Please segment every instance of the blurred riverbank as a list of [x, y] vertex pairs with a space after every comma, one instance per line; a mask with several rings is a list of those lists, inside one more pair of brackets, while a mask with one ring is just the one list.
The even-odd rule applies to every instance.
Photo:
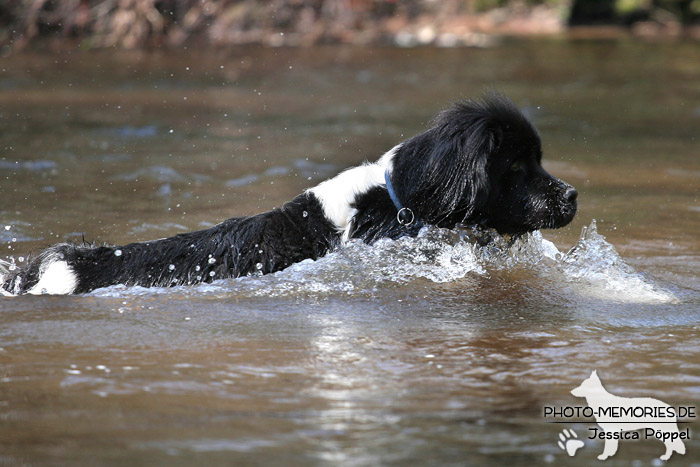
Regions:
[[439, 2], [427, 0], [277, 0], [266, 2], [243, 0], [73, 0], [64, 1], [30, 0], [23, 2], [9, 2], [0, 6], [0, 43], [3, 55], [29, 47], [55, 49], [74, 48], [136, 48], [260, 44], [270, 46], [307, 46], [320, 44], [391, 45], [406, 47], [426, 45], [445, 47], [469, 46], [484, 47], [495, 43], [504, 36], [560, 35], [571, 34], [577, 37], [603, 37], [630, 35], [641, 37], [700, 39], [700, 2], [684, 0], [528, 0], [447, 0]]

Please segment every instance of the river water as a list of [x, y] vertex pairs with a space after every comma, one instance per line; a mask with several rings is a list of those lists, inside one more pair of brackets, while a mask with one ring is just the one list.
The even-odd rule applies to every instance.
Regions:
[[[100, 52], [12, 55], [0, 61], [0, 257], [18, 264], [39, 247], [63, 240], [121, 243], [164, 237], [277, 206], [342, 169], [378, 157], [397, 142], [425, 129], [430, 117], [454, 99], [500, 89], [524, 109], [542, 133], [546, 169], [579, 189], [579, 212], [570, 227], [531, 235], [510, 248], [500, 243], [479, 249], [462, 240], [460, 231], [424, 230], [419, 238], [350, 246], [317, 261], [303, 262], [277, 274], [165, 289], [111, 287], [81, 297], [29, 296], [0, 298], [0, 464], [72, 465], [383, 465], [594, 465], [604, 441], [588, 439], [593, 418], [557, 419], [544, 416], [545, 407], [586, 406], [569, 392], [595, 369], [609, 392], [626, 397], [652, 396], [675, 406], [698, 406], [700, 394], [700, 46], [682, 43], [636, 43], [625, 41], [509, 41], [491, 49], [351, 48], [184, 50], [178, 53]], [[624, 441], [606, 465], [660, 465], [663, 444], [650, 440]], [[691, 432], [686, 455], [673, 454], [673, 465], [700, 465], [700, 426], [689, 416], [678, 426]], [[563, 428], [575, 430], [585, 446], [571, 458], [556, 445]]]

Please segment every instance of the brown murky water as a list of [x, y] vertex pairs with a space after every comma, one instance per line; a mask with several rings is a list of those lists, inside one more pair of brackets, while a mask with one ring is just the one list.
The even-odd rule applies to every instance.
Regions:
[[[371, 465], [388, 464], [479, 465], [592, 465], [604, 442], [586, 439], [592, 419], [556, 424], [543, 417], [543, 407], [585, 405], [568, 393], [596, 368], [608, 390], [622, 396], [653, 396], [674, 405], [695, 406], [700, 403], [700, 65], [698, 44], [636, 44], [623, 41], [589, 42], [545, 41], [508, 43], [493, 49], [242, 49], [201, 53], [95, 53], [11, 56], [0, 61], [0, 245], [3, 257], [20, 263], [29, 252], [55, 241], [88, 239], [118, 243], [157, 238], [271, 208], [346, 167], [374, 159], [402, 139], [422, 130], [431, 116], [456, 97], [475, 96], [490, 88], [502, 89], [527, 111], [542, 133], [547, 168], [580, 189], [580, 211], [570, 228], [542, 233], [564, 253], [577, 242], [581, 229], [597, 219], [597, 226], [571, 255], [558, 255], [537, 235], [512, 251], [476, 251], [447, 232], [430, 232], [423, 238], [348, 249], [271, 276], [224, 281], [196, 287], [151, 290], [112, 288], [77, 297], [21, 297], [0, 299], [0, 464], [150, 465], [155, 464]], [[625, 441], [606, 465], [648, 465], [664, 451], [660, 441]], [[685, 457], [674, 453], [673, 465], [700, 464], [699, 426], [687, 419], [692, 434]], [[562, 428], [574, 428], [587, 444], [570, 458], [556, 444]]]

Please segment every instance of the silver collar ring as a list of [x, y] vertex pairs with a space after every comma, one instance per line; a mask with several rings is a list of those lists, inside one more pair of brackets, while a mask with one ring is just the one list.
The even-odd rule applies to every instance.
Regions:
[[405, 226], [409, 226], [415, 221], [415, 216], [413, 212], [410, 208], [402, 207], [397, 213], [397, 220], [400, 225]]

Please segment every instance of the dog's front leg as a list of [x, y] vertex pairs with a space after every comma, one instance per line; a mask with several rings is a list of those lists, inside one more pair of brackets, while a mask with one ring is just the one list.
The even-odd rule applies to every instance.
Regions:
[[598, 460], [605, 460], [613, 455], [617, 452], [618, 446], [618, 439], [605, 439], [604, 449], [602, 454], [598, 456]]

